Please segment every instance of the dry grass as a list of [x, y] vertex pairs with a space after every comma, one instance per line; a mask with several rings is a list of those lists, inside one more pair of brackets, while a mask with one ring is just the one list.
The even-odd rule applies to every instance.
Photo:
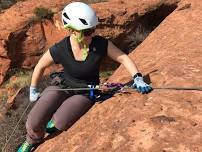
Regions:
[[[26, 107], [29, 101], [24, 98], [23, 100], [25, 100], [23, 104], [20, 105], [17, 110], [11, 110], [8, 112], [7, 112], [5, 121], [1, 122], [0, 125], [1, 130], [0, 131], [0, 151], [2, 151], [2, 149], [5, 145], [17, 123], [21, 116], [21, 115]], [[14, 133], [5, 150], [3, 151], [6, 152], [15, 152], [17, 149], [19, 144], [23, 142], [25, 138], [26, 132], [25, 126], [26, 118], [28, 117], [24, 116], [20, 124]], [[28, 113], [27, 111], [26, 116]]]
[[13, 70], [9, 71], [8, 77], [10, 77], [1, 87], [1, 89], [7, 90], [7, 92], [4, 92], [2, 96], [0, 97], [0, 101], [5, 104], [9, 98], [15, 94], [17, 90], [20, 90], [18, 89], [23, 88], [29, 85], [31, 80], [31, 73], [33, 72], [29, 71], [28, 71], [20, 69], [16, 70], [17, 69], [11, 69]]
[[[32, 71], [20, 70], [18, 70], [14, 69], [10, 71], [9, 76], [10, 78], [2, 85], [1, 89], [4, 89], [9, 90], [1, 96], [0, 105], [0, 114], [4, 113], [5, 107], [8, 97], [16, 93], [14, 92], [20, 88], [26, 88], [24, 89], [25, 91], [16, 97], [16, 102], [18, 102], [14, 104], [12, 108], [6, 112], [5, 119], [3, 120], [0, 119], [0, 151], [1, 151], [11, 134], [22, 114], [27, 106], [29, 102], [28, 98], [29, 94], [29, 88], [31, 77]], [[11, 139], [11, 140], [8, 145], [6, 150], [3, 152], [15, 152], [18, 147], [25, 139], [26, 132], [25, 125], [25, 124], [27, 117], [28, 112], [31, 110], [31, 106], [23, 118], [20, 124]], [[49, 82], [48, 78], [45, 78], [45, 80], [42, 80], [41, 87], [43, 88], [47, 86]]]
[[[5, 108], [8, 98], [15, 94], [15, 91], [19, 89], [19, 88], [23, 88], [29, 85], [30, 83], [31, 73], [33, 72], [20, 69], [16, 70], [17, 69], [14, 69], [9, 72], [9, 76], [10, 78], [2, 85], [1, 89], [7, 90], [1, 97], [0, 103], [1, 111], [5, 110], [7, 108]], [[7, 112], [5, 118], [0, 124], [0, 129], [1, 127], [0, 134], [0, 151], [1, 151], [9, 137], [15, 126], [20, 118], [20, 117], [24, 110], [28, 102], [27, 96], [22, 96], [21, 100], [24, 101], [19, 107], [14, 107], [18, 109], [11, 109], [8, 111]], [[16, 131], [8, 145], [7, 150], [6, 148], [5, 152], [12, 152], [16, 151], [16, 146], [24, 140], [25, 136], [25, 127], [24, 123], [26, 119], [27, 118], [23, 118], [22, 122]]]
[[29, 71], [21, 69], [13, 69], [10, 71], [10, 75], [12, 75], [9, 80], [5, 83], [5, 87], [8, 88], [18, 89], [29, 85], [30, 84], [32, 71]]

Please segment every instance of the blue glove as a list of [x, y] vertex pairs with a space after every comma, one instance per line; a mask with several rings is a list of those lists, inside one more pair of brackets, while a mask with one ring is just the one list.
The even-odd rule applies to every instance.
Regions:
[[152, 87], [146, 83], [144, 81], [141, 73], [136, 73], [138, 74], [135, 74], [133, 78], [134, 78], [133, 88], [135, 88], [139, 91], [137, 92], [144, 93], [150, 93], [148, 92], [152, 91]]
[[37, 87], [33, 86], [30, 86], [30, 98], [29, 96], [30, 102], [34, 102], [38, 100], [40, 94], [37, 90]]

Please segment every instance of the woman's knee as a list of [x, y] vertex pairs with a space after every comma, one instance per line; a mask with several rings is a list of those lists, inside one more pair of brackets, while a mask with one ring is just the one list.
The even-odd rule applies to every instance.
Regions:
[[45, 129], [45, 124], [43, 123], [38, 119], [36, 119], [32, 117], [29, 115], [27, 120], [26, 123], [26, 129], [28, 130], [32, 130], [33, 132], [36, 131], [41, 131]]
[[28, 119], [26, 123], [26, 127], [27, 133], [26, 140], [29, 141], [27, 142], [31, 144], [40, 143], [44, 137], [45, 133], [45, 128], [40, 125], [41, 124], [34, 123]]
[[69, 128], [89, 110], [94, 104], [95, 103], [91, 101], [87, 98], [81, 95], [76, 95], [71, 97], [66, 100], [65, 101], [59, 108], [54, 115], [53, 118], [57, 129], [62, 130], [66, 130]]

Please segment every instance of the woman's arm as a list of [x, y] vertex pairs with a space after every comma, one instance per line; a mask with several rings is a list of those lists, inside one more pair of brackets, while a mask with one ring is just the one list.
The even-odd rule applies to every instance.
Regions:
[[51, 55], [49, 49], [40, 59], [36, 66], [35, 67], [32, 75], [31, 86], [36, 87], [41, 78], [43, 74], [45, 69], [49, 66], [54, 63], [54, 62]]
[[138, 74], [138, 70], [135, 64], [132, 60], [128, 55], [124, 53], [112, 43], [113, 42], [108, 41], [108, 50], [107, 52], [109, 57], [118, 62], [124, 65], [127, 70], [128, 70], [131, 75], [132, 76], [134, 76], [137, 72]]
[[152, 89], [152, 87], [146, 83], [144, 81], [141, 73], [139, 73], [137, 68], [135, 64], [129, 56], [124, 53], [119, 49], [111, 42], [109, 40], [108, 45], [108, 50], [107, 52], [109, 57], [110, 57], [114, 60], [124, 65], [125, 67], [130, 73], [134, 80], [133, 87], [138, 89], [136, 90], [141, 93], [149, 93]]

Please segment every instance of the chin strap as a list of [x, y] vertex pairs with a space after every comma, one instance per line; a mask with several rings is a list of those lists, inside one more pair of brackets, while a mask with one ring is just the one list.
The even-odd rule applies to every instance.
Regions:
[[83, 31], [80, 31], [79, 36], [76, 36], [76, 39], [78, 43], [81, 43], [82, 42], [84, 38], [83, 33]]
[[[85, 60], [86, 59], [88, 55], [89, 49], [85, 43], [83, 44], [82, 53], [82, 60]], [[83, 32], [84, 31], [80, 31], [80, 32], [79, 36], [77, 36], [75, 37], [77, 42], [80, 44], [82, 43], [84, 39]]]
[[89, 48], [87, 48], [86, 44], [84, 44], [84, 48], [82, 50], [82, 59], [85, 60], [87, 58], [89, 50]]

